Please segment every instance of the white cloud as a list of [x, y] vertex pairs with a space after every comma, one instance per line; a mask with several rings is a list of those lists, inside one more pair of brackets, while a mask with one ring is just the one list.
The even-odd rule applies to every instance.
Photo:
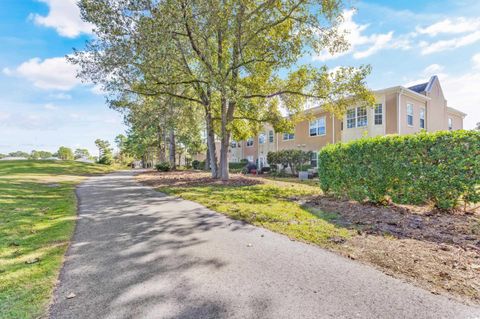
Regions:
[[339, 57], [348, 54], [353, 54], [354, 59], [359, 59], [367, 57], [391, 45], [392, 45], [393, 31], [386, 33], [373, 34], [369, 35], [363, 35], [364, 31], [368, 28], [368, 24], [361, 25], [353, 21], [353, 17], [356, 13], [356, 10], [352, 9], [343, 11], [343, 21], [338, 26], [338, 31], [344, 35], [350, 46], [348, 50], [332, 55], [326, 49], [317, 56], [314, 57], [315, 60], [325, 61]]
[[460, 47], [466, 46], [480, 41], [480, 31], [476, 31], [469, 34], [459, 37], [451, 39], [446, 40], [442, 40], [435, 42], [430, 43], [425, 41], [420, 42], [420, 47], [422, 48], [421, 53], [424, 55], [430, 54], [447, 50], [451, 50], [456, 49]]
[[475, 69], [480, 69], [480, 53], [475, 54], [472, 58], [472, 61]]
[[52, 89], [64, 91], [70, 90], [76, 86], [81, 84], [81, 82], [76, 76], [77, 67], [75, 65], [68, 63], [64, 57], [56, 57], [43, 60], [39, 58], [33, 58], [23, 63], [14, 70], [7, 68], [3, 69], [4, 74], [12, 76], [15, 75], [26, 79], [31, 82], [37, 87], [41, 89]]
[[423, 70], [423, 74], [428, 76], [429, 75], [430, 75], [441, 72], [444, 70], [444, 67], [438, 64], [432, 64], [428, 66]]
[[44, 108], [48, 110], [58, 110], [59, 108], [53, 104], [52, 103], [48, 103], [44, 105]]
[[79, 7], [77, 5], [77, 0], [38, 0], [48, 5], [49, 8], [49, 12], [47, 16], [42, 16], [38, 14], [32, 14], [31, 17], [36, 24], [53, 28], [62, 36], [73, 38], [78, 36], [83, 33], [86, 34], [91, 34], [93, 27], [91, 24], [85, 22], [81, 19]]
[[50, 99], [63, 100], [71, 100], [72, 98], [72, 96], [68, 94], [64, 93], [54, 93], [56, 94], [51, 94], [48, 96]]
[[454, 19], [445, 19], [441, 21], [424, 28], [420, 27], [416, 28], [417, 32], [421, 34], [425, 34], [433, 37], [439, 34], [459, 34], [468, 32], [472, 32], [480, 29], [480, 18], [466, 19], [468, 18], [461, 17]]

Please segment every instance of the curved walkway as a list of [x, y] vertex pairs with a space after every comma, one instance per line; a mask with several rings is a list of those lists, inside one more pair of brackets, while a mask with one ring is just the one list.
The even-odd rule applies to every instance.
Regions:
[[[235, 221], [192, 202], [165, 196], [134, 181], [133, 172], [124, 171], [89, 179], [79, 186], [77, 194], [79, 199], [79, 220], [65, 263], [50, 311], [51, 318], [270, 318], [435, 318], [480, 319], [480, 308], [467, 306], [433, 294], [388, 276], [372, 268], [344, 258], [312, 245], [291, 241], [287, 237]], [[66, 299], [70, 293], [76, 294], [74, 298]]]

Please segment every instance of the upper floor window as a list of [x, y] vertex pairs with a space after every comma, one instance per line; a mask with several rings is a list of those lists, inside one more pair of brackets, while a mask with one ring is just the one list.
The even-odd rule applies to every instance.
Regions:
[[382, 125], [383, 123], [383, 105], [381, 104], [377, 104], [375, 105], [374, 116], [374, 124], [377, 125]]
[[285, 141], [290, 140], [294, 140], [295, 136], [295, 134], [293, 133], [284, 133], [283, 136], [283, 140]]
[[354, 109], [350, 109], [348, 110], [347, 111], [347, 128], [352, 128], [356, 127], [356, 113], [355, 115], [356, 110]]
[[452, 118], [448, 118], [448, 130], [452, 130], [453, 128], [453, 123]]
[[347, 128], [363, 127], [367, 126], [368, 122], [367, 115], [367, 108], [365, 107], [358, 107], [351, 109], [347, 110]]
[[259, 144], [265, 144], [266, 138], [265, 134], [263, 133], [261, 133], [258, 138], [259, 140]]
[[319, 118], [310, 122], [309, 131], [310, 136], [316, 136], [325, 135], [326, 133], [326, 118], [327, 117], [323, 116]]
[[420, 118], [419, 125], [420, 123], [420, 128], [423, 129], [425, 128], [425, 109], [421, 109], [420, 112]]
[[246, 146], [248, 147], [252, 147], [254, 144], [254, 139], [252, 138], [248, 138], [246, 142]]
[[271, 130], [269, 132], [269, 143], [273, 143], [274, 141], [274, 132], [275, 131]]
[[409, 126], [413, 126], [413, 104], [408, 103], [407, 106], [407, 123]]
[[231, 148], [236, 148], [237, 144], [237, 142], [236, 141], [232, 141], [231, 144]]

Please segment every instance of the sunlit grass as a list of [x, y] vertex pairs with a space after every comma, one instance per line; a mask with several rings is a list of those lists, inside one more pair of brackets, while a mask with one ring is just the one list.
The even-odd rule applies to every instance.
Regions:
[[219, 185], [198, 187], [163, 187], [158, 190], [197, 202], [211, 209], [227, 215], [235, 219], [242, 220], [286, 235], [293, 239], [314, 243], [327, 247], [332, 245], [331, 238], [336, 237], [346, 238], [350, 237], [350, 231], [336, 225], [331, 221], [336, 217], [331, 214], [325, 214], [321, 212], [312, 212], [291, 199], [295, 198], [319, 194], [321, 190], [317, 187], [280, 181], [251, 186], [223, 186]]
[[89, 175], [111, 171], [107, 166], [64, 161], [0, 161], [0, 318], [36, 318], [43, 315], [50, 298], [65, 252], [74, 229], [76, 210], [75, 185]]

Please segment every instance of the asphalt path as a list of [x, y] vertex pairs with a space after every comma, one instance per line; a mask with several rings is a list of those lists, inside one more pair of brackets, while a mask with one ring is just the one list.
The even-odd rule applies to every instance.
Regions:
[[347, 259], [315, 246], [293, 241], [284, 236], [228, 218], [193, 202], [167, 196], [137, 183], [131, 170], [90, 178], [78, 187], [79, 217], [72, 243], [68, 251], [49, 313], [51, 318], [255, 318], [427, 318], [438, 319], [443, 318], [480, 319], [480, 308], [465, 305], [388, 276], [372, 267]]

